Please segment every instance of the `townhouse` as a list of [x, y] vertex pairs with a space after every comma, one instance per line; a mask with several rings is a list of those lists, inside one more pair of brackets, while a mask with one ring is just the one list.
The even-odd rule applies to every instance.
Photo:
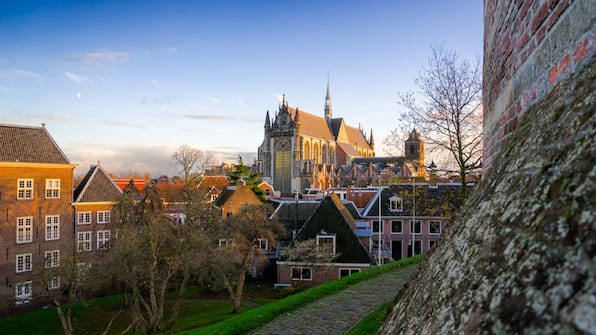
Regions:
[[36, 127], [0, 124], [0, 248], [2, 252], [0, 259], [0, 296], [7, 302], [9, 307], [31, 303], [36, 296], [43, 294], [43, 289], [58, 289], [61, 285], [59, 276], [50, 277], [47, 282], [40, 283], [41, 273], [50, 268], [60, 268], [61, 259], [68, 256], [72, 251], [74, 233], [72, 204], [73, 198], [73, 172], [76, 165], [71, 163], [47, 131], [44, 125]]

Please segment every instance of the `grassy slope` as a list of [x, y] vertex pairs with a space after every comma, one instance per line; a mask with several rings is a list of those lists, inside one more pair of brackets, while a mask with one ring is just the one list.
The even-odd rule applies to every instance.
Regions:
[[250, 310], [237, 316], [212, 325], [183, 333], [191, 335], [223, 334], [227, 335], [238, 334], [244, 334], [263, 325], [272, 320], [279, 315], [296, 309], [320, 298], [340, 291], [344, 289], [348, 286], [377, 276], [384, 273], [396, 270], [403, 266], [419, 262], [425, 256], [423, 255], [413, 257], [404, 259], [378, 267], [374, 267], [370, 269], [353, 275], [329, 282], [261, 307]]

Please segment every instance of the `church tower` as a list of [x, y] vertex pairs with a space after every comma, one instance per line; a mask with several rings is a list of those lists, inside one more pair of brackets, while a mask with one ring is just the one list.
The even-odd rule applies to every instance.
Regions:
[[420, 138], [420, 134], [414, 129], [410, 134], [408, 138], [405, 143], [405, 156], [406, 160], [411, 161], [415, 163], [420, 167], [424, 167], [424, 141]]

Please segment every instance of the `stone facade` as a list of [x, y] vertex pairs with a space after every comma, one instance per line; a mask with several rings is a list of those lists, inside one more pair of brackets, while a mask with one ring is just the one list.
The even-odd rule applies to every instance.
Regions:
[[486, 154], [491, 163], [479, 188], [468, 198], [461, 217], [447, 230], [411, 279], [407, 288], [399, 293], [389, 319], [381, 330], [381, 334], [516, 334], [596, 334], [596, 229], [593, 222], [596, 212], [595, 190], [596, 120], [594, 109], [596, 99], [595, 24], [595, 2], [591, 0], [573, 1], [527, 1], [505, 2], [485, 1], [485, 58], [484, 83]]
[[285, 197], [295, 192], [300, 192], [307, 188], [325, 189], [335, 186], [334, 173], [339, 166], [349, 164], [352, 159], [359, 157], [374, 157], [374, 143], [372, 132], [368, 138], [361, 129], [352, 127], [346, 124], [343, 118], [333, 118], [329, 88], [327, 87], [324, 112], [324, 117], [311, 114], [297, 108], [290, 107], [284, 98], [272, 121], [268, 111], [265, 118], [264, 139], [258, 150], [258, 157], [255, 163], [256, 171], [262, 175], [264, 180], [271, 185]]

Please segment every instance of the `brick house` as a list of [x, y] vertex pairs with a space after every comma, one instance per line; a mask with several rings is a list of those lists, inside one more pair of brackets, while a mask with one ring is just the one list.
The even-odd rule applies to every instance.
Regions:
[[[380, 223], [379, 225], [379, 191], [375, 195], [364, 210], [362, 215], [372, 229], [373, 235], [370, 241], [369, 249], [374, 256], [378, 258], [379, 233], [380, 235], [381, 255], [385, 261], [397, 260], [412, 255], [411, 244], [414, 239], [414, 250], [415, 254], [426, 252], [434, 245], [444, 230], [452, 221], [455, 212], [461, 205], [461, 183], [431, 185], [427, 183], [415, 184], [403, 183], [381, 188]], [[416, 190], [414, 202], [414, 188]]]
[[113, 230], [113, 215], [112, 208], [121, 196], [122, 192], [118, 186], [108, 175], [100, 165], [93, 165], [79, 184], [74, 191], [74, 201], [72, 205], [74, 209], [75, 249], [79, 254], [80, 262], [85, 263], [93, 261], [93, 257], [98, 251], [107, 249]]
[[256, 205], [262, 203], [258, 196], [254, 193], [250, 186], [241, 183], [234, 186], [227, 186], [224, 190], [218, 197], [213, 204], [216, 211], [223, 218], [236, 214], [243, 205], [252, 204]]
[[[60, 267], [60, 257], [67, 255], [73, 242], [73, 212], [72, 207], [73, 171], [76, 165], [71, 163], [47, 131], [44, 125], [36, 127], [0, 124], [0, 211], [3, 215], [0, 219], [0, 247], [4, 256], [0, 260], [0, 297], [8, 303], [8, 307], [33, 303], [41, 292], [38, 274], [46, 267]], [[53, 277], [49, 286], [57, 288], [61, 286], [59, 277]]]
[[301, 241], [313, 239], [320, 248], [324, 248], [330, 253], [337, 256], [331, 262], [326, 264], [283, 261], [277, 261], [277, 284], [290, 285], [298, 283], [303, 286], [312, 287], [327, 281], [340, 278], [366, 269], [375, 264], [374, 258], [370, 253], [365, 241], [369, 239], [372, 233], [361, 227], [364, 222], [360, 222], [358, 212], [351, 202], [347, 205], [342, 202], [336, 194], [331, 194], [323, 199], [318, 207], [298, 232], [296, 240]]

